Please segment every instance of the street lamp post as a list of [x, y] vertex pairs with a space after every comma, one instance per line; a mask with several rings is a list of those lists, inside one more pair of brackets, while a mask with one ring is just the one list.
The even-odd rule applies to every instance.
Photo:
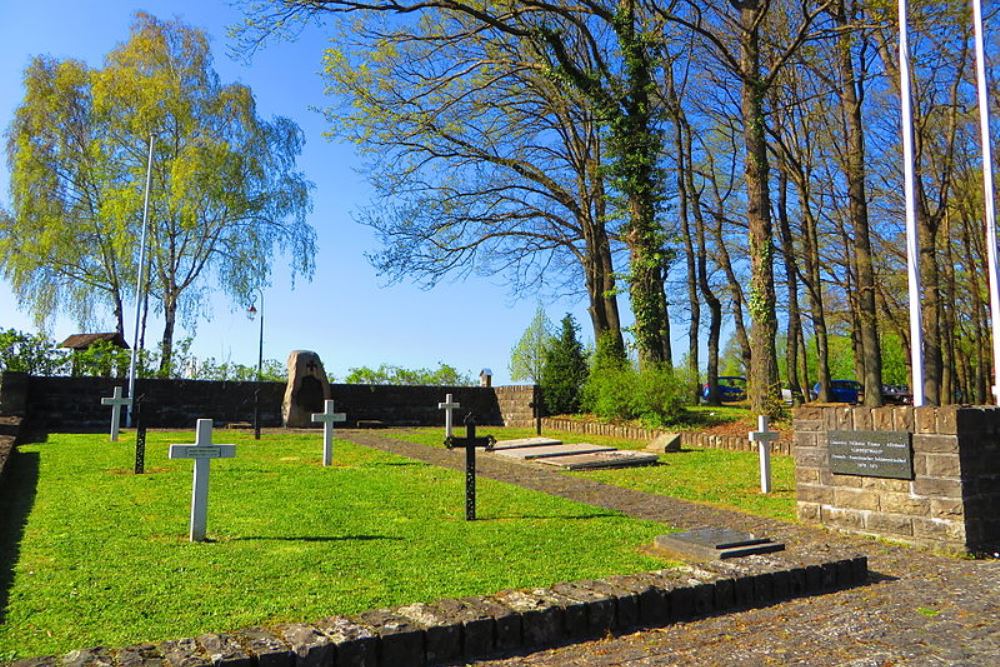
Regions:
[[[254, 394], [254, 436], [259, 441], [261, 432], [260, 419], [260, 387], [262, 378], [263, 345], [264, 323], [264, 299], [262, 290], [258, 288], [258, 292], [261, 306], [259, 311], [260, 315], [259, 340], [258, 361], [256, 380], [256, 384]], [[247, 312], [252, 320], [258, 312], [252, 303]]]

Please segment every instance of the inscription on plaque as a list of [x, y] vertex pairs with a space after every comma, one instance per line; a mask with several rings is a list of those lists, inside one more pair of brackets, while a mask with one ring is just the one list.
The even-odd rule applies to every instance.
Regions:
[[910, 432], [858, 431], [829, 431], [828, 436], [828, 446], [830, 458], [830, 468], [833, 473], [910, 480], [914, 479]]

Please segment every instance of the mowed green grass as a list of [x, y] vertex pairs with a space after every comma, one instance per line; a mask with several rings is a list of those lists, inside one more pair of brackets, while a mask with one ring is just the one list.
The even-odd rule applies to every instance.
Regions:
[[[760, 494], [759, 458], [755, 452], [737, 452], [725, 450], [694, 448], [659, 456], [659, 465], [609, 470], [578, 471], [565, 473], [635, 490], [682, 499], [786, 521], [796, 521], [796, 504], [794, 478], [794, 462], [791, 456], [772, 454], [772, 493]], [[543, 436], [562, 440], [568, 443], [583, 442], [635, 450], [642, 449], [649, 443], [607, 436], [579, 434], [545, 429]], [[443, 447], [443, 427], [387, 431], [386, 435], [426, 445]], [[476, 435], [492, 434], [499, 440], [536, 436], [533, 429], [479, 426]], [[464, 435], [464, 427], [456, 430], [456, 435]]]
[[133, 475], [133, 435], [127, 432], [119, 443], [108, 443], [106, 435], [51, 435], [45, 443], [21, 445], [0, 489], [0, 661], [99, 645], [118, 646], [265, 624], [310, 620], [374, 608], [665, 567], [665, 562], [642, 552], [667, 527], [486, 479], [478, 479], [478, 522], [464, 521], [464, 474], [337, 440], [333, 468], [320, 465], [322, 434], [265, 435], [259, 443], [244, 433], [215, 431], [215, 442], [237, 444], [237, 457], [212, 462], [208, 518], [209, 543], [190, 543], [187, 538], [193, 461], [167, 459], [168, 443], [191, 443], [194, 432], [149, 432], [146, 475]]

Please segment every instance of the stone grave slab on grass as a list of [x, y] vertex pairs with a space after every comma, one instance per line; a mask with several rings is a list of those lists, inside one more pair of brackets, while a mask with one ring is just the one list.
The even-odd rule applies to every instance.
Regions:
[[727, 528], [708, 527], [677, 533], [657, 536], [654, 543], [657, 548], [695, 560], [717, 560], [769, 553], [785, 550], [784, 544], [775, 542], [769, 538], [757, 537], [752, 534]]
[[655, 464], [659, 457], [655, 454], [625, 450], [612, 450], [536, 459], [535, 462], [557, 467], [568, 470], [576, 470], [629, 467]]
[[579, 444], [562, 444], [515, 448], [493, 452], [498, 456], [514, 459], [531, 460], [603, 452], [611, 452], [616, 450], [612, 447], [581, 443]]
[[561, 440], [543, 437], [531, 437], [526, 438], [498, 441], [494, 447], [494, 451], [500, 451], [513, 449], [563, 444]]

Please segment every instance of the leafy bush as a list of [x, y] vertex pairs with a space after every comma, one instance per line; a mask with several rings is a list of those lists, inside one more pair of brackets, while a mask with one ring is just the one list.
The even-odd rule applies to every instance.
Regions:
[[66, 373], [68, 369], [68, 356], [65, 351], [59, 350], [54, 342], [42, 334], [30, 334], [12, 329], [0, 330], [0, 371], [21, 372], [36, 375], [54, 375]]
[[382, 364], [376, 369], [365, 367], [351, 368], [344, 382], [350, 384], [397, 385], [456, 386], [471, 386], [476, 384], [470, 373], [462, 374], [453, 367], [439, 362], [438, 368], [434, 370], [426, 369], [406, 369], [395, 365]]
[[599, 342], [592, 369], [582, 392], [582, 402], [584, 409], [604, 420], [639, 420], [646, 426], [656, 428], [675, 422], [683, 416], [691, 380], [681, 372], [664, 365], [637, 370], [630, 362], [607, 352], [602, 353], [602, 346]]

